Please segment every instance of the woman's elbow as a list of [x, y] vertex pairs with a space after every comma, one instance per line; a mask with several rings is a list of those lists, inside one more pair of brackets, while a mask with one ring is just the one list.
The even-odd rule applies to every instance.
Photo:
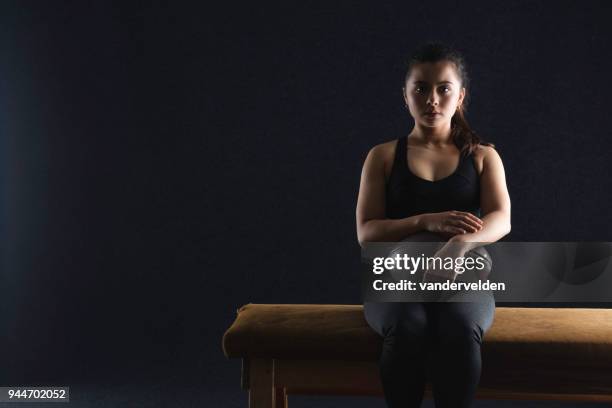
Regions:
[[508, 235], [511, 231], [511, 223], [510, 210], [505, 208], [501, 208], [497, 210], [498, 215], [499, 214], [496, 218], [497, 227], [503, 235], [504, 236]]
[[358, 227], [357, 230], [357, 239], [360, 246], [362, 249], [367, 241], [367, 239], [363, 230], [363, 227]]
[[510, 213], [509, 211], [505, 211], [506, 214], [503, 231], [504, 232], [504, 236], [508, 235], [511, 231], [511, 220]]
[[511, 224], [509, 221], [506, 225], [505, 231], [504, 232], [504, 236], [508, 235], [511, 231]]
[[371, 240], [370, 234], [367, 227], [367, 222], [362, 222], [357, 224], [357, 238], [359, 245], [363, 248], [365, 244]]

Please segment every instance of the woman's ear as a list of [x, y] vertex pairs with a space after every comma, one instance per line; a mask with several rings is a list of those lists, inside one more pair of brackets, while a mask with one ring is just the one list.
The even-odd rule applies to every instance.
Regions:
[[465, 98], [466, 91], [465, 87], [462, 87], [460, 93], [459, 99], [458, 101], [458, 105], [462, 105]]

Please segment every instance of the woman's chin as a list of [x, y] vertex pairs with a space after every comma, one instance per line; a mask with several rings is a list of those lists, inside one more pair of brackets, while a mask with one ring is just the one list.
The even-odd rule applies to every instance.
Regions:
[[435, 129], [436, 128], [443, 128], [445, 125], [444, 121], [436, 120], [434, 121], [425, 121], [421, 122], [421, 124], [423, 127]]

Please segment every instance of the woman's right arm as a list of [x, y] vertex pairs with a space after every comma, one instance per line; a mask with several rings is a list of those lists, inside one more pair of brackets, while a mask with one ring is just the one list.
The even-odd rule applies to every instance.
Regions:
[[357, 237], [361, 247], [367, 242], [390, 242], [399, 241], [409, 235], [422, 230], [421, 223], [421, 214], [401, 219], [386, 219], [385, 208], [385, 188], [384, 153], [382, 144], [371, 149], [366, 158], [362, 171], [356, 210]]
[[469, 213], [454, 211], [439, 213], [420, 214], [400, 219], [387, 219], [385, 208], [385, 192], [386, 184], [384, 166], [384, 145], [378, 145], [371, 149], [366, 158], [362, 171], [356, 210], [356, 221], [358, 242], [362, 248], [365, 242], [394, 242], [399, 241], [412, 234], [425, 230], [447, 235], [462, 234], [479, 230], [482, 225], [482, 221]]

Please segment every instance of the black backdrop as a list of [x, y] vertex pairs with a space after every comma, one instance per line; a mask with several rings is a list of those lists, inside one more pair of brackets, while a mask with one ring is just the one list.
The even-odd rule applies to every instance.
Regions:
[[210, 379], [226, 371], [238, 393], [238, 364], [224, 360], [219, 342], [239, 306], [246, 303], [359, 303], [359, 256], [354, 216], [361, 166], [370, 146], [407, 134], [413, 125], [400, 97], [406, 58], [415, 47], [430, 39], [452, 43], [465, 52], [472, 83], [468, 120], [485, 139], [496, 144], [506, 168], [513, 209], [511, 241], [612, 241], [609, 87], [608, 80], [612, 70], [610, 8], [605, 2], [508, 2], [477, 5], [448, 3], [384, 5], [349, 2], [329, 4], [210, 4], [202, 2], [57, 2], [4, 2], [0, 11], [1, 253], [3, 382], [30, 384], [38, 378], [69, 378], [141, 373], [172, 368]]

